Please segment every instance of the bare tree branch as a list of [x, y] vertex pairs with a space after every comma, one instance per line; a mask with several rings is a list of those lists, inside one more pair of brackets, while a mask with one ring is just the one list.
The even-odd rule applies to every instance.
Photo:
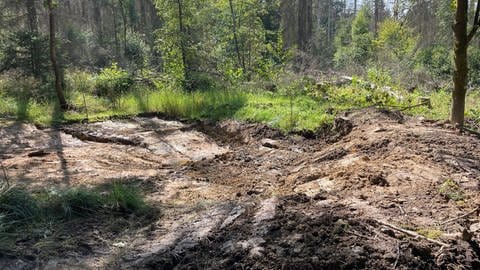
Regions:
[[478, 30], [480, 26], [479, 24], [480, 24], [479, 20], [480, 18], [480, 0], [478, 0], [476, 7], [475, 15], [472, 28], [469, 33], [467, 39], [467, 43], [470, 43], [473, 38]]

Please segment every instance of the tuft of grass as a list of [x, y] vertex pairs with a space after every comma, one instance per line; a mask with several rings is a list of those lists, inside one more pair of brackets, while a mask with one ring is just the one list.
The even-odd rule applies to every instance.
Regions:
[[139, 214], [143, 212], [146, 208], [146, 204], [143, 199], [140, 195], [138, 191], [134, 188], [121, 183], [114, 183], [111, 191], [107, 199], [108, 204], [115, 209], [123, 212]]
[[75, 188], [65, 192], [65, 193], [60, 196], [60, 204], [63, 214], [65, 218], [69, 219], [76, 216], [83, 216], [93, 214], [100, 210], [103, 205], [103, 199], [99, 193], [94, 191], [83, 188]]
[[25, 190], [18, 188], [13, 188], [0, 190], [0, 251], [10, 251], [18, 238], [31, 236], [36, 231], [42, 231], [42, 228], [49, 228], [54, 224], [56, 229], [60, 227], [67, 221], [70, 220], [103, 215], [110, 212], [115, 213], [121, 212], [126, 213], [143, 214], [148, 207], [139, 192], [135, 189], [119, 183], [115, 183], [106, 193], [101, 193], [97, 190], [89, 189], [82, 187], [69, 189], [61, 191], [49, 191], [32, 194]]
[[5, 232], [17, 226], [21, 226], [33, 222], [39, 218], [40, 214], [40, 209], [36, 200], [32, 198], [30, 194], [23, 190], [18, 188], [13, 187], [0, 192], [0, 226], [3, 230]]
[[6, 189], [0, 190], [0, 250], [8, 251], [15, 243], [16, 237], [23, 234], [23, 232], [40, 218], [40, 209], [36, 201], [26, 191], [16, 188]]

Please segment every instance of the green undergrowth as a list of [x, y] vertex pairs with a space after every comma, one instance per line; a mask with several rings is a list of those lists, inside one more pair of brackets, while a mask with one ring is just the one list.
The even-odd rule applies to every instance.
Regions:
[[465, 200], [465, 196], [463, 191], [459, 185], [453, 180], [451, 179], [447, 179], [439, 186], [438, 191], [445, 199], [450, 200], [457, 202], [459, 202]]
[[64, 190], [46, 190], [31, 192], [21, 188], [15, 187], [8, 188], [4, 186], [0, 191], [0, 252], [11, 250], [13, 244], [19, 239], [27, 237], [34, 237], [39, 233], [47, 234], [60, 229], [64, 223], [79, 222], [86, 218], [94, 218], [99, 221], [109, 216], [128, 215], [142, 216], [151, 210], [137, 189], [129, 185], [121, 183], [115, 183], [106, 187], [94, 189], [82, 187], [77, 187]]
[[434, 240], [438, 239], [444, 234], [441, 230], [434, 228], [423, 228], [416, 230], [417, 233], [430, 239], [434, 239]]
[[[82, 121], [88, 117], [89, 121], [101, 121], [114, 116], [119, 117], [136, 115], [142, 113], [158, 113], [174, 118], [190, 120], [203, 119], [218, 120], [230, 118], [239, 120], [264, 123], [287, 132], [295, 130], [313, 130], [327, 123], [331, 123], [338, 112], [373, 106], [396, 110], [403, 110], [406, 114], [425, 117], [429, 119], [448, 119], [450, 104], [450, 93], [444, 89], [432, 93], [408, 92], [401, 89], [381, 88], [373, 89], [355, 81], [350, 85], [339, 87], [328, 87], [319, 90], [315, 85], [301, 85], [290, 91], [288, 86], [273, 92], [252, 88], [238, 87], [231, 89], [216, 89], [205, 91], [186, 92], [167, 88], [150, 89], [139, 87], [118, 96], [114, 102], [105, 97], [96, 96], [92, 91], [70, 91], [67, 96], [73, 109], [63, 113], [57, 108], [55, 98], [43, 99], [39, 101], [34, 99], [20, 99], [0, 93], [0, 117], [10, 117], [18, 120], [30, 122], [43, 126]], [[480, 93], [472, 92], [467, 99], [467, 117], [480, 119]], [[407, 109], [403, 109], [420, 103], [423, 96], [429, 97], [432, 107], [420, 106]]]

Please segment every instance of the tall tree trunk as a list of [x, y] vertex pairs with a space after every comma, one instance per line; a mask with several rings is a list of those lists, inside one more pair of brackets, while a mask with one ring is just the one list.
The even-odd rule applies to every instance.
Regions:
[[100, 3], [98, 0], [92, 0], [93, 2], [93, 13], [94, 25], [93, 29], [96, 33], [97, 39], [101, 45], [102, 44], [103, 44], [104, 37], [103, 36], [103, 32], [101, 4]]
[[126, 8], [125, 4], [123, 0], [119, 0], [119, 5], [122, 17], [123, 23], [123, 46], [124, 52], [126, 51], [127, 43], [127, 25], [128, 21], [126, 12]]
[[354, 0], [354, 14], [358, 13], [357, 12], [357, 0]]
[[310, 41], [311, 41], [313, 32], [313, 0], [308, 0], [307, 3], [307, 7], [306, 12], [307, 10], [306, 17], [307, 27], [306, 31], [307, 37], [307, 46]]
[[379, 15], [379, 1], [381, 0], [375, 0], [374, 3], [374, 33], [375, 37], [376, 37], [378, 33]]
[[140, 29], [143, 34], [148, 35], [149, 35], [148, 31], [149, 27], [147, 25], [147, 15], [146, 2], [145, 0], [141, 0], [140, 3]]
[[457, 128], [462, 128], [464, 124], [465, 105], [466, 97], [466, 92], [468, 77], [468, 47], [480, 27], [480, 0], [478, 0], [475, 9], [473, 24], [469, 32], [467, 31], [468, 23], [468, 0], [458, 0], [457, 4], [454, 29], [455, 45], [455, 70], [453, 78], [454, 84], [454, 89], [452, 93], [452, 98], [451, 121]]
[[290, 48], [298, 44], [298, 31], [299, 27], [298, 24], [299, 20], [297, 19], [298, 15], [297, 9], [298, 1], [286, 0], [280, 0], [280, 7], [282, 35], [284, 44], [284, 48]]
[[26, 0], [25, 3], [27, 11], [28, 23], [29, 27], [29, 31], [33, 33], [37, 33], [38, 31], [38, 22], [37, 13], [34, 0]]
[[464, 122], [466, 90], [468, 75], [468, 60], [467, 56], [468, 42], [467, 26], [468, 22], [468, 2], [465, 0], [458, 0], [457, 5], [454, 28], [455, 44], [455, 58], [454, 87], [452, 94], [451, 122], [458, 127], [462, 127]]
[[239, 66], [242, 67], [243, 71], [246, 72], [245, 60], [243, 59], [242, 59], [240, 51], [239, 43], [237, 33], [237, 23], [236, 16], [233, 4], [233, 0], [229, 0], [230, 9], [232, 18], [232, 28], [234, 40], [238, 63]]
[[[38, 18], [34, 0], [26, 0], [25, 3], [27, 11], [27, 14], [29, 30], [33, 38], [36, 39], [38, 35]], [[40, 73], [39, 66], [39, 56], [40, 54], [37, 41], [32, 39], [30, 45], [30, 51], [31, 69], [32, 73], [35, 77], [39, 77]]]
[[308, 43], [310, 39], [312, 31], [312, 0], [299, 0], [297, 17], [298, 19], [298, 33], [297, 40], [298, 48], [303, 51], [307, 51], [308, 47]]
[[327, 43], [330, 44], [331, 44], [332, 36], [332, 0], [328, 0], [327, 17]]
[[111, 5], [111, 7], [113, 18], [113, 28], [114, 36], [115, 48], [115, 52], [118, 62], [121, 58], [120, 51], [120, 42], [118, 32], [118, 22], [117, 15], [116, 6], [113, 2]]
[[56, 48], [55, 25], [55, 19], [54, 8], [52, 0], [48, 0], [47, 3], [48, 7], [49, 21], [49, 35], [50, 39], [49, 43], [50, 51], [50, 56], [52, 67], [55, 77], [55, 88], [56, 92], [59, 102], [60, 108], [65, 111], [68, 107], [63, 91], [61, 73], [57, 62], [56, 53]]
[[178, 24], [180, 35], [180, 45], [182, 62], [183, 66], [184, 78], [184, 82], [185, 84], [187, 80], [188, 82], [188, 70], [189, 68], [187, 64], [186, 51], [185, 43], [186, 33], [183, 21], [183, 6], [181, 0], [177, 0], [178, 16]]

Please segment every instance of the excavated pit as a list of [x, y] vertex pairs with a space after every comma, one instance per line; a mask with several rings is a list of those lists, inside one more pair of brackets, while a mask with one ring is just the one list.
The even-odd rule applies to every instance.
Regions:
[[[329, 129], [324, 128], [309, 139], [298, 135], [284, 136], [279, 132], [263, 125], [241, 123], [230, 120], [217, 123], [184, 123], [153, 118], [138, 118], [66, 126], [59, 129], [37, 130], [33, 125], [5, 122], [0, 129], [0, 157], [11, 181], [32, 190], [78, 186], [93, 187], [118, 181], [133, 182], [141, 188], [148, 202], [158, 208], [160, 213], [141, 219], [131, 218], [103, 221], [99, 218], [85, 221], [82, 225], [50, 236], [49, 240], [60, 244], [38, 249], [43, 240], [25, 239], [17, 244], [17, 250], [0, 258], [0, 268], [5, 269], [100, 269], [420, 269], [480, 269], [480, 223], [478, 212], [462, 217], [465, 213], [479, 207], [480, 171], [480, 139], [458, 134], [443, 123], [407, 118], [398, 113], [364, 110], [344, 115]], [[448, 200], [439, 188], [447, 179], [456, 182], [464, 198], [460, 201]], [[434, 239], [416, 238], [384, 224], [429, 236], [428, 230], [440, 231], [443, 235]], [[466, 228], [472, 236], [468, 241], [462, 240], [462, 233]], [[441, 223], [456, 217], [461, 217], [446, 224]]]

